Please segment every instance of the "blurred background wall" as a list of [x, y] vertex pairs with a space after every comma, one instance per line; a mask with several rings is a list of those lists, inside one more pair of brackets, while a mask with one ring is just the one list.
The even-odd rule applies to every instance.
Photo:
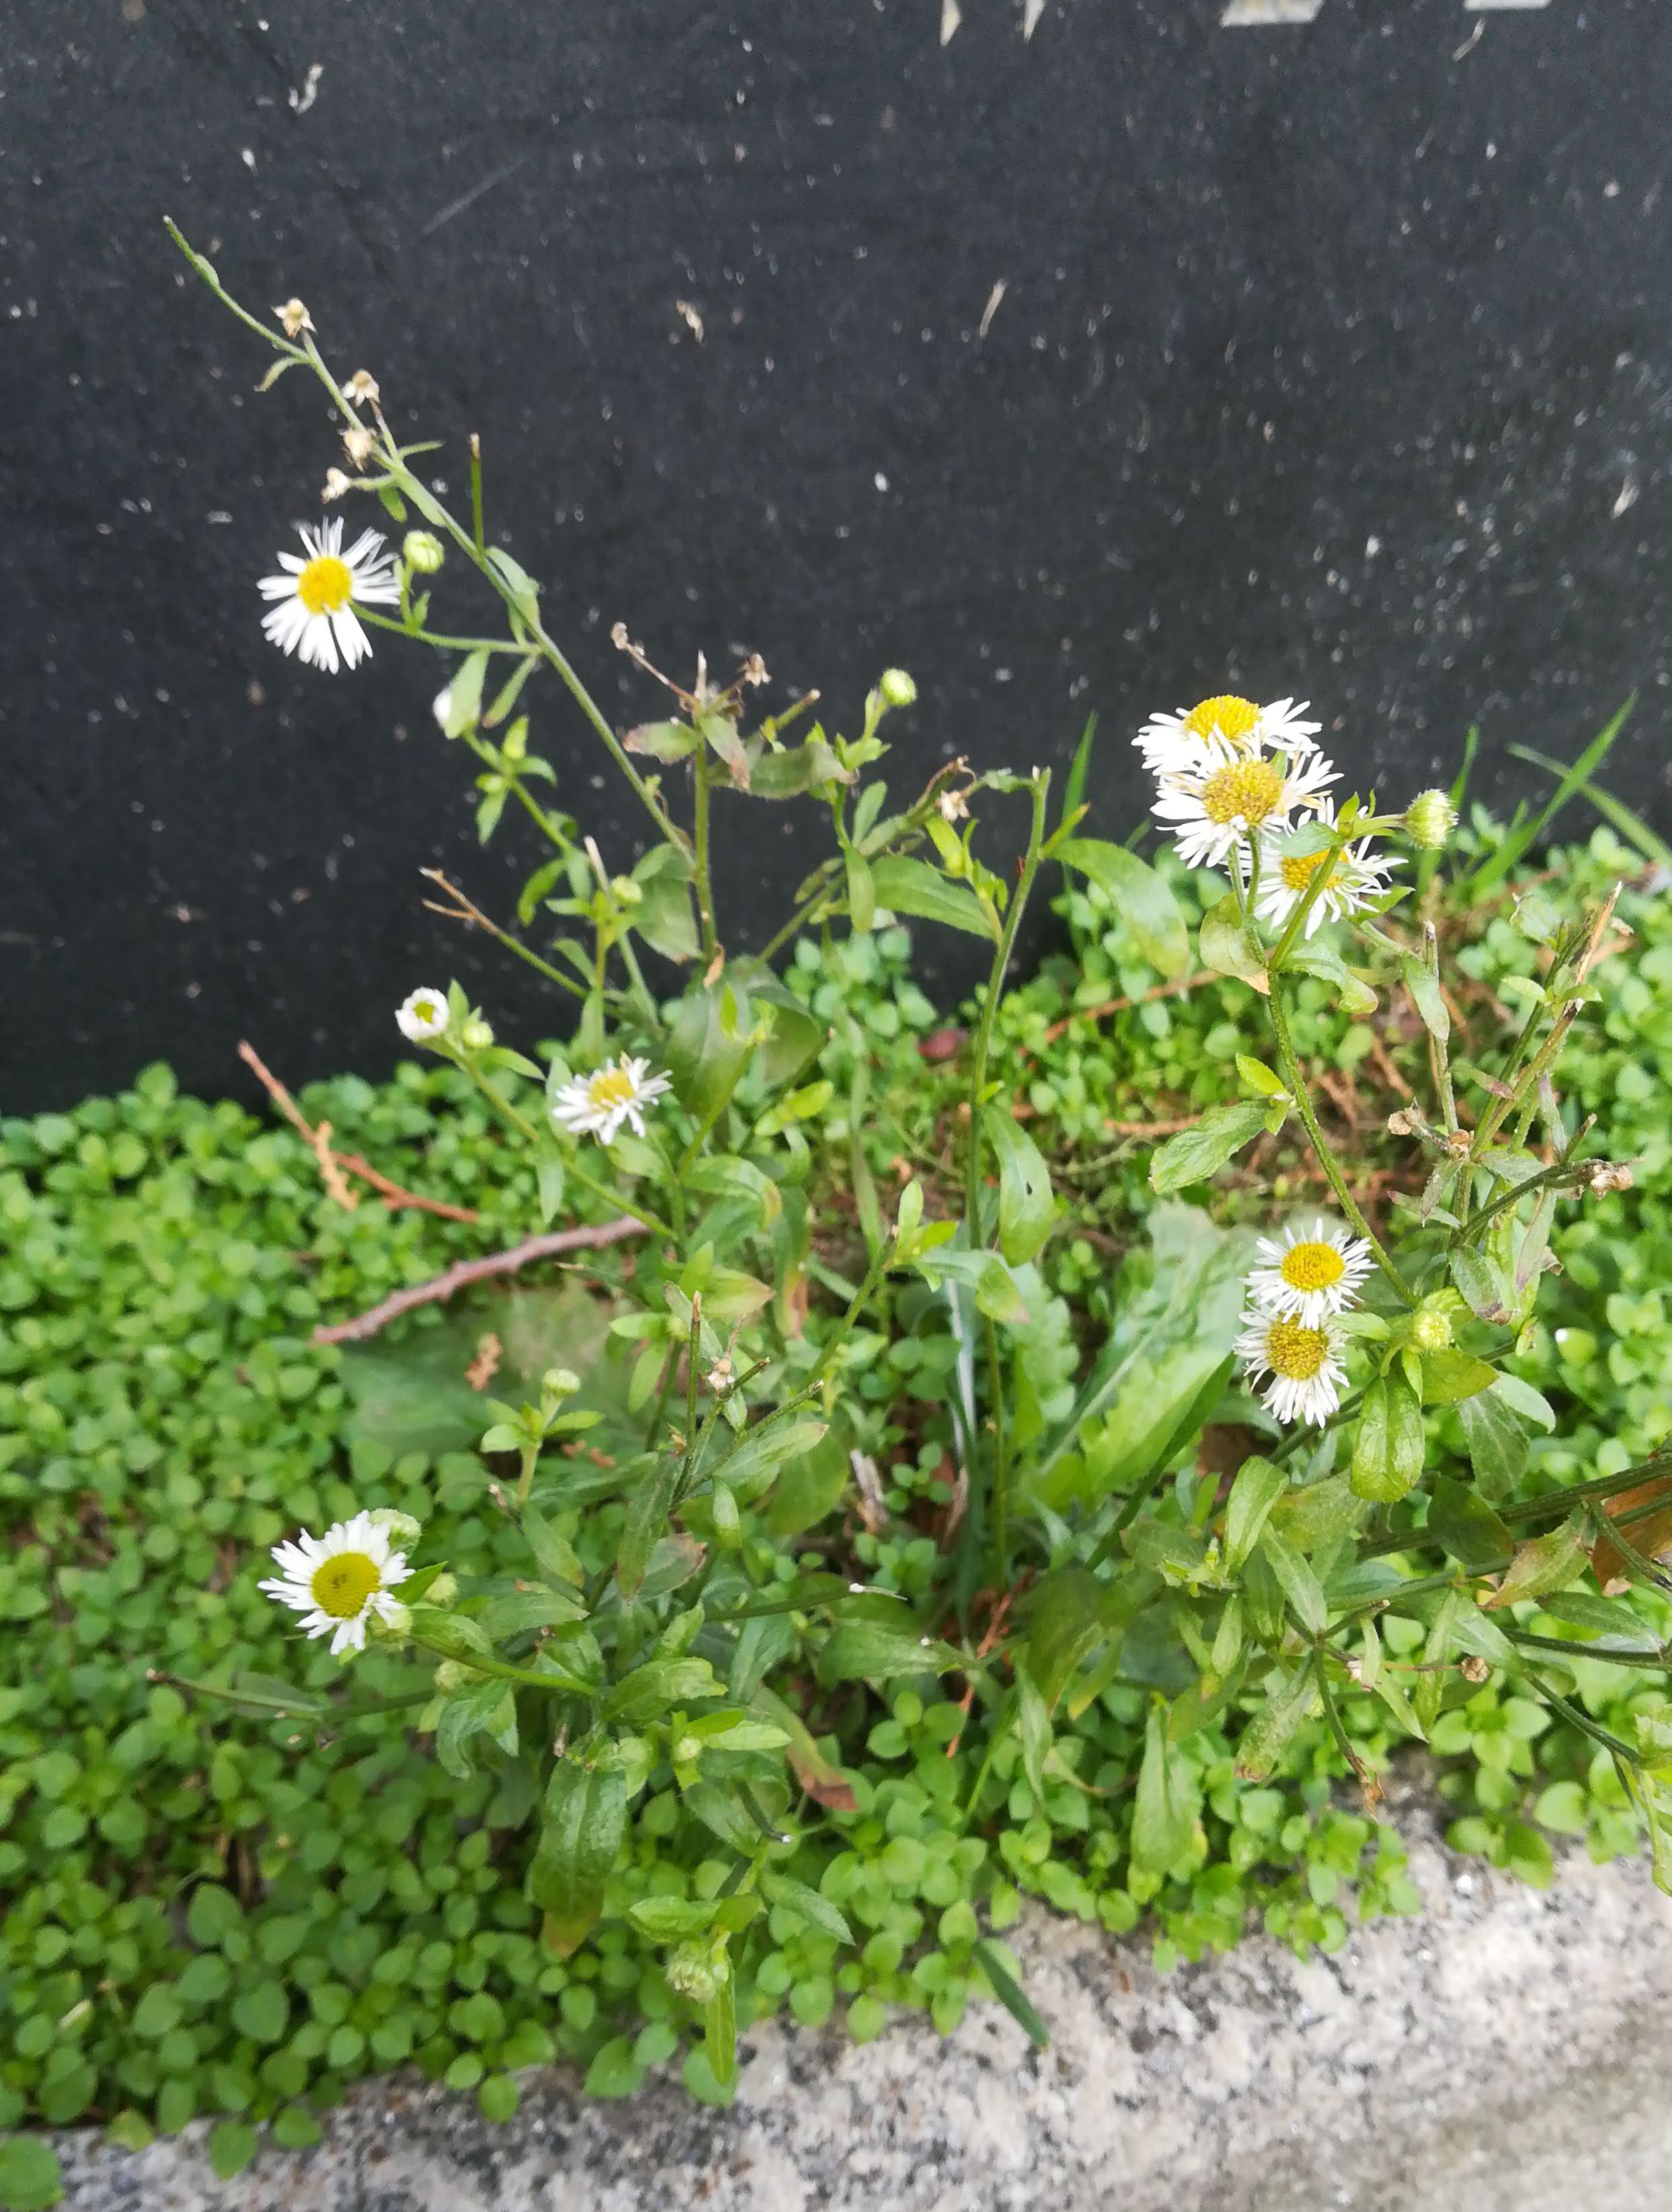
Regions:
[[[467, 764], [430, 721], [435, 662], [392, 639], [353, 677], [303, 671], [263, 641], [255, 586], [338, 455], [321, 395], [298, 376], [256, 398], [264, 354], [188, 276], [161, 228], [168, 212], [256, 307], [300, 293], [342, 365], [372, 368], [402, 429], [447, 441], [432, 472], [458, 495], [468, 431], [484, 440], [490, 525], [545, 586], [547, 620], [623, 726], [660, 703], [608, 641], [618, 617], [675, 673], [758, 649], [783, 699], [814, 684], [848, 727], [883, 665], [910, 668], [921, 700], [892, 723], [897, 791], [957, 750], [985, 765], [1064, 760], [1093, 709], [1104, 735], [1091, 787], [1101, 826], [1123, 835], [1145, 805], [1127, 737], [1143, 714], [1224, 688], [1313, 697], [1351, 787], [1449, 779], [1468, 723], [1482, 727], [1480, 790], [1500, 799], [1537, 781], [1505, 752], [1517, 740], [1569, 758], [1633, 688], [1641, 700], [1609, 780], [1667, 826], [1669, 407], [1672, 405], [1672, 10], [1661, 0], [1469, 7], [1457, 0], [5, 0], [0, 370], [9, 486], [0, 644], [0, 1107], [61, 1104], [166, 1054], [196, 1088], [236, 1089], [245, 1034], [291, 1079], [395, 1058], [391, 1007], [415, 982], [462, 974], [494, 1012], [542, 1019], [521, 982], [421, 908], [417, 867], [440, 861], [493, 907], [530, 864], [512, 832], [478, 852], [465, 802]], [[796, 811], [719, 838], [733, 944], [769, 920], [814, 853], [820, 815]], [[560, 798], [626, 863], [639, 836], [567, 702], [548, 684], [533, 694], [536, 736], [561, 766]], [[933, 988], [958, 989], [964, 949], [925, 926], [920, 945]]]

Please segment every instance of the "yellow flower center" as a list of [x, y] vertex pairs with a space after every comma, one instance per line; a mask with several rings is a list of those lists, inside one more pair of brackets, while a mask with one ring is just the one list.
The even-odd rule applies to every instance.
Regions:
[[1341, 1280], [1346, 1271], [1346, 1262], [1335, 1247], [1323, 1242], [1310, 1241], [1297, 1243], [1286, 1254], [1280, 1268], [1283, 1281], [1292, 1288], [1304, 1291], [1327, 1289]]
[[331, 614], [347, 606], [352, 598], [353, 575], [347, 563], [336, 556], [322, 555], [309, 561], [296, 578], [296, 594], [311, 615]]
[[1239, 819], [1252, 826], [1263, 822], [1280, 808], [1286, 783], [1281, 772], [1269, 761], [1253, 757], [1221, 767], [1207, 776], [1201, 787], [1201, 805], [1209, 820], [1221, 827]]
[[1287, 1320], [1277, 1319], [1269, 1323], [1266, 1338], [1267, 1363], [1278, 1375], [1292, 1380], [1309, 1380], [1321, 1370], [1328, 1355], [1328, 1338], [1324, 1329], [1304, 1327]]
[[1310, 854], [1285, 855], [1280, 862], [1280, 871], [1282, 882], [1286, 889], [1298, 894], [1306, 891], [1319, 866], [1328, 856], [1328, 848]]
[[600, 1071], [590, 1079], [587, 1088], [589, 1103], [596, 1110], [603, 1112], [617, 1110], [631, 1103], [635, 1095], [635, 1084], [626, 1068], [614, 1067]]
[[358, 1615], [368, 1600], [380, 1587], [381, 1571], [377, 1563], [363, 1553], [343, 1552], [326, 1559], [314, 1570], [311, 1583], [312, 1595], [319, 1609], [335, 1620], [348, 1620]]
[[1252, 701], [1233, 695], [1220, 695], [1202, 701], [1186, 715], [1183, 726], [1194, 737], [1205, 739], [1216, 732], [1234, 744], [1249, 738], [1258, 723], [1260, 709]]

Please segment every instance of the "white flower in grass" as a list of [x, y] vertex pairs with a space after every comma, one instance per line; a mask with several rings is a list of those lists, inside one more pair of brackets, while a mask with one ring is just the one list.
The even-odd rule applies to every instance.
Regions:
[[[1328, 878], [1308, 912], [1303, 932], [1309, 939], [1325, 921], [1342, 919], [1369, 908], [1388, 890], [1392, 871], [1404, 865], [1402, 860], [1374, 851], [1370, 840], [1365, 838], [1346, 847], [1329, 864]], [[1256, 915], [1278, 929], [1286, 925], [1326, 858], [1325, 848], [1306, 852], [1287, 849], [1282, 837], [1268, 836], [1261, 841], [1261, 882], [1256, 902]], [[1333, 800], [1325, 799], [1316, 807], [1320, 824], [1333, 828], [1335, 817]]]
[[1159, 773], [1159, 793], [1152, 810], [1167, 824], [1181, 858], [1190, 866], [1220, 866], [1238, 846], [1254, 838], [1290, 830], [1295, 812], [1317, 811], [1324, 802], [1327, 786], [1339, 780], [1339, 773], [1324, 756], [1315, 751], [1295, 759], [1280, 751], [1268, 757], [1219, 737], [1194, 744], [1175, 763]]
[[640, 1138], [645, 1134], [645, 1107], [671, 1088], [671, 1079], [665, 1073], [649, 1074], [648, 1060], [621, 1055], [614, 1064], [606, 1064], [589, 1077], [578, 1077], [560, 1087], [550, 1103], [550, 1115], [556, 1124], [574, 1135], [595, 1134], [606, 1147], [626, 1122]]
[[346, 552], [342, 548], [344, 524], [335, 517], [317, 527], [299, 526], [306, 558], [283, 550], [277, 556], [283, 574], [261, 578], [258, 588], [264, 598], [276, 602], [263, 617], [262, 626], [269, 639], [288, 653], [299, 653], [302, 661], [334, 673], [344, 661], [351, 669], [371, 653], [370, 643], [353, 610], [356, 601], [363, 605], [398, 604], [399, 589], [380, 533], [368, 529]]
[[450, 1012], [446, 992], [429, 987], [422, 987], [413, 991], [397, 1010], [396, 1021], [402, 1034], [413, 1043], [429, 1043], [444, 1035], [449, 1026]]
[[392, 1547], [391, 1529], [368, 1511], [329, 1528], [321, 1539], [303, 1531], [296, 1540], [275, 1545], [271, 1554], [282, 1572], [258, 1585], [264, 1593], [304, 1616], [300, 1625], [310, 1638], [331, 1636], [332, 1655], [363, 1649], [368, 1625], [374, 1618], [392, 1622], [401, 1615], [398, 1601], [389, 1594], [411, 1574], [403, 1553]]
[[1247, 1286], [1251, 1297], [1266, 1314], [1291, 1318], [1313, 1328], [1356, 1303], [1359, 1288], [1373, 1265], [1369, 1241], [1341, 1231], [1328, 1231], [1322, 1219], [1316, 1219], [1309, 1236], [1292, 1225], [1284, 1230], [1280, 1238], [1261, 1237], [1257, 1249], [1258, 1263], [1250, 1272]]
[[1203, 700], [1190, 709], [1152, 714], [1133, 741], [1143, 753], [1146, 767], [1159, 774], [1188, 757], [1192, 747], [1217, 736], [1228, 744], [1248, 750], [1267, 747], [1297, 756], [1314, 750], [1321, 723], [1303, 720], [1307, 702], [1285, 698], [1263, 706], [1237, 695], [1219, 695]]
[[1272, 1379], [1261, 1392], [1262, 1402], [1277, 1420], [1286, 1424], [1304, 1421], [1321, 1425], [1338, 1409], [1347, 1376], [1341, 1355], [1345, 1335], [1334, 1315], [1312, 1326], [1250, 1304], [1243, 1314], [1243, 1327], [1233, 1346], [1250, 1382], [1268, 1374]]

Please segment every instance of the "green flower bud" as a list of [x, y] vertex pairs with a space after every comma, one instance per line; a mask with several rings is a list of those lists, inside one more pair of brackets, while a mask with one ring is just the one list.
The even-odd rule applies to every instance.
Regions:
[[1454, 1340], [1453, 1326], [1450, 1313], [1443, 1303], [1425, 1301], [1413, 1315], [1410, 1326], [1412, 1343], [1421, 1352], [1437, 1352], [1450, 1347]]
[[901, 708], [911, 706], [917, 699], [917, 691], [915, 681], [907, 672], [898, 668], [891, 668], [884, 672], [879, 681], [878, 689], [889, 708]]
[[486, 1021], [479, 1018], [471, 1018], [465, 1022], [461, 1031], [461, 1044], [468, 1051], [483, 1051], [492, 1046], [494, 1040], [494, 1030]]
[[1436, 787], [1423, 791], [1407, 808], [1404, 818], [1405, 832], [1415, 846], [1423, 850], [1438, 851], [1444, 848], [1457, 816], [1446, 793]]
[[677, 1767], [695, 1765], [700, 1759], [703, 1747], [702, 1741], [690, 1735], [683, 1735], [671, 1747], [671, 1759]]
[[378, 1509], [370, 1513], [369, 1517], [374, 1525], [386, 1529], [392, 1541], [402, 1549], [410, 1548], [422, 1538], [423, 1524], [410, 1516], [392, 1509]]
[[553, 1397], [562, 1399], [573, 1395], [581, 1389], [581, 1378], [573, 1371], [566, 1368], [555, 1367], [545, 1371], [541, 1379], [542, 1391]]
[[391, 1601], [386, 1613], [373, 1609], [367, 1624], [368, 1638], [375, 1641], [404, 1642], [410, 1633], [411, 1617], [409, 1608], [398, 1601]]
[[665, 1962], [664, 1971], [671, 1990], [697, 2003], [707, 2005], [730, 1978], [730, 1966], [726, 1954], [725, 1938], [712, 1941], [700, 1937], [680, 1944]]
[[416, 530], [407, 533], [403, 542], [402, 556], [406, 567], [415, 573], [429, 574], [438, 572], [443, 564], [445, 550], [440, 538], [429, 531]]
[[458, 1578], [449, 1571], [443, 1571], [429, 1585], [424, 1595], [423, 1603], [441, 1610], [451, 1605], [457, 1598], [459, 1592]]
[[453, 1659], [442, 1659], [436, 1667], [434, 1678], [435, 1689], [445, 1695], [463, 1686], [471, 1677], [469, 1670], [459, 1661]]

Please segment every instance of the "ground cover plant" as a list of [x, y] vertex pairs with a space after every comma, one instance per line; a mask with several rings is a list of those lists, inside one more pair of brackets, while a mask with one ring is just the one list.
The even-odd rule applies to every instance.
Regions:
[[[1348, 1913], [1410, 1908], [1401, 1850], [1375, 1805], [1395, 1746], [1427, 1740], [1466, 1848], [1547, 1880], [1552, 1834], [1663, 1850], [1669, 1344], [1662, 1306], [1669, 1148], [1655, 1103], [1672, 1002], [1663, 852], [1617, 807], [1588, 847], [1532, 858], [1543, 822], [1458, 825], [1439, 792], [1390, 812], [1345, 798], [1300, 709], [1219, 696], [1140, 733], [1172, 854], [1152, 860], [1080, 833], [1087, 745], [1059, 800], [1044, 776], [946, 771], [899, 811], [871, 771], [909, 679], [883, 676], [847, 740], [801, 703], [751, 725], [763, 669], [663, 690], [660, 719], [619, 735], [584, 696], [520, 567], [441, 507], [387, 430], [374, 379], [333, 377], [295, 301], [262, 335], [333, 393], [344, 436], [327, 497], [374, 494], [410, 530], [396, 558], [328, 525], [264, 584], [274, 642], [335, 672], [380, 623], [447, 656], [438, 725], [474, 761], [483, 837], [519, 817], [549, 846], [512, 927], [440, 883], [441, 903], [547, 976], [562, 1039], [513, 1051], [455, 989], [420, 985], [392, 1017], [429, 1059], [388, 1086], [320, 1085], [271, 1126], [178, 1097], [158, 1070], [126, 1097], [3, 1127], [0, 1488], [14, 1539], [0, 1583], [19, 1661], [4, 1698], [9, 2040], [0, 2126], [100, 2118], [126, 2142], [205, 2114], [223, 2172], [273, 2137], [300, 2144], [349, 2080], [410, 2059], [503, 2117], [519, 2066], [561, 2055], [608, 2094], [676, 2060], [696, 2095], [729, 2094], [739, 2028], [778, 2008], [873, 2035], [895, 2002], [952, 2026], [972, 1996], [999, 2000], [1043, 2037], [1002, 1937], [1026, 1894], [1122, 1930], [1149, 1912], [1164, 1961], [1233, 1942], [1253, 1914], [1298, 1945], [1341, 1942]], [[729, 953], [708, 868], [713, 809], [800, 800], [827, 817], [833, 846], [765, 953]], [[558, 807], [531, 732], [537, 675], [564, 684], [630, 784], [657, 842], [623, 874]], [[912, 986], [900, 916], [984, 940], [990, 980], [955, 1027]], [[430, 629], [429, 596], [461, 569], [494, 595], [505, 635]], [[1008, 971], [1032, 895], [1056, 902], [1073, 947], [1019, 984]], [[1028, 842], [1014, 882], [976, 849], [983, 805], [1024, 805]], [[0, 2153], [10, 2202], [52, 2200], [51, 2147], [21, 2132]], [[457, 1262], [472, 1277], [449, 1304], [416, 1294]], [[535, 1237], [543, 1266], [487, 1275]], [[1578, 793], [1613, 731], [1558, 791]]]

